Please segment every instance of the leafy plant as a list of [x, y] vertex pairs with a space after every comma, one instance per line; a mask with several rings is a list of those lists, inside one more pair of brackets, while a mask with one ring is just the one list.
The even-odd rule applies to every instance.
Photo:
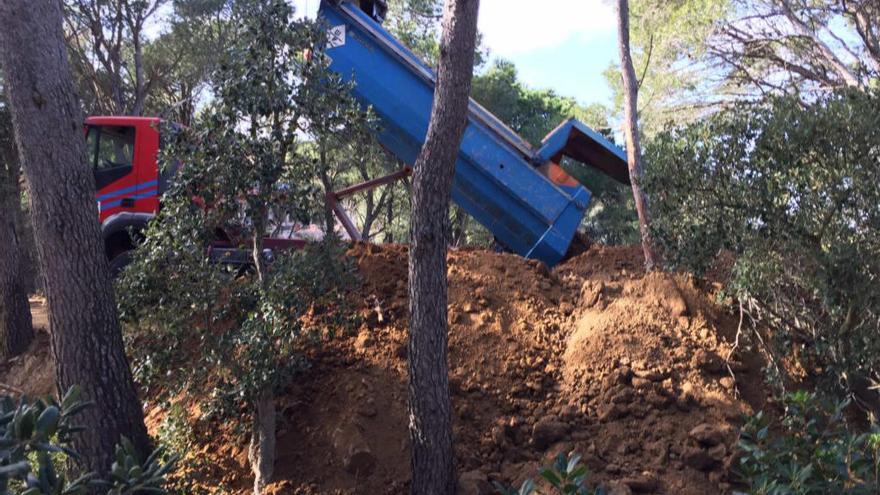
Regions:
[[530, 478], [524, 481], [519, 489], [510, 488], [496, 482], [495, 487], [501, 495], [604, 495], [605, 491], [601, 488], [591, 489], [587, 483], [587, 467], [580, 464], [581, 456], [573, 453], [567, 455], [561, 452], [555, 459], [551, 466], [541, 469], [539, 475], [545, 485], [548, 485], [546, 490], [539, 491], [538, 486], [534, 480]]
[[182, 390], [205, 401], [205, 412], [230, 419], [250, 418], [237, 424], [251, 434], [250, 460], [256, 476], [255, 491], [262, 491], [274, 466], [275, 394], [306, 366], [302, 352], [324, 322], [321, 316], [342, 305], [350, 271], [341, 246], [330, 231], [324, 241], [301, 249], [271, 250], [266, 238], [283, 237], [312, 222], [325, 208], [315, 180], [322, 170], [320, 160], [315, 160], [314, 143], [326, 143], [333, 134], [345, 135], [357, 123], [369, 120], [349, 95], [349, 87], [327, 70], [327, 60], [321, 48], [327, 38], [322, 26], [310, 20], [296, 20], [288, 1], [236, 3], [230, 28], [237, 33], [212, 80], [214, 99], [190, 128], [164, 128], [165, 145], [159, 158], [162, 164], [183, 163], [163, 199], [161, 212], [149, 227], [118, 287], [121, 318], [130, 325], [128, 337], [137, 373], [149, 385], [171, 393]]
[[880, 187], [876, 178], [880, 167], [880, 94], [855, 91], [829, 92], [806, 104], [795, 96], [774, 98], [759, 104], [741, 103], [694, 124], [668, 128], [646, 147], [646, 180], [654, 218], [652, 235], [671, 265], [700, 272], [708, 267], [719, 253], [727, 251], [736, 259], [727, 289], [742, 303], [752, 318], [774, 327], [777, 340], [772, 352], [788, 353], [802, 368], [825, 380], [824, 387], [830, 391], [839, 384], [838, 395], [853, 393], [864, 403], [877, 402], [877, 395], [863, 384], [880, 375], [880, 292], [875, 287], [880, 274]]
[[874, 494], [880, 490], [880, 428], [875, 424], [869, 432], [857, 433], [846, 423], [844, 413], [849, 403], [845, 401], [834, 405], [822, 400], [816, 394], [800, 391], [786, 396], [784, 401], [786, 408], [781, 424], [774, 426], [762, 412], [748, 419], [740, 435], [739, 446], [742, 452], [735, 471], [752, 494], [763, 495], [797, 494], [802, 495], [835, 493], [860, 494]]
[[43, 495], [76, 495], [90, 493], [105, 493], [109, 495], [130, 495], [148, 493], [163, 494], [164, 476], [175, 462], [175, 457], [163, 462], [161, 449], [157, 449], [142, 463], [131, 442], [123, 437], [116, 449], [116, 458], [104, 480], [91, 472], [70, 481], [64, 469], [57, 467], [69, 459], [77, 459], [77, 454], [68, 447], [74, 434], [82, 430], [73, 423], [75, 415], [91, 405], [79, 401], [81, 393], [78, 387], [69, 390], [59, 402], [52, 398], [32, 400], [22, 398], [17, 401], [9, 396], [0, 396], [0, 494]]

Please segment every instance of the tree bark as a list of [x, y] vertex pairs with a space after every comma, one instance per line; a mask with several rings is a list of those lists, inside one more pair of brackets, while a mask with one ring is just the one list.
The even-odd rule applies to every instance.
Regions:
[[270, 389], [261, 393], [255, 405], [254, 420], [252, 429], [248, 455], [252, 470], [255, 476], [253, 490], [254, 495], [261, 495], [271, 480], [274, 472], [276, 441], [276, 414], [274, 402], [274, 395]]
[[630, 51], [629, 20], [629, 13], [628, 0], [617, 0], [618, 26], [618, 44], [621, 62], [621, 68], [624, 91], [624, 129], [628, 166], [632, 189], [639, 222], [642, 246], [646, 264], [650, 268], [655, 267], [659, 261], [653, 248], [649, 233], [650, 217], [646, 196], [640, 186], [642, 174], [641, 152], [638, 127], [638, 84]]
[[18, 151], [28, 184], [37, 249], [45, 280], [58, 392], [77, 384], [83, 388], [84, 399], [94, 404], [77, 418], [85, 430], [74, 437], [74, 448], [82, 455], [81, 468], [107, 474], [113, 459], [115, 446], [123, 434], [131, 440], [141, 455], [147, 455], [151, 445], [144, 424], [142, 407], [137, 395], [124, 351], [107, 261], [104, 254], [96, 214], [94, 180], [86, 161], [82, 112], [74, 90], [63, 38], [61, 4], [54, 0], [6, 0], [0, 3], [0, 60], [4, 68]]
[[[26, 283], [24, 279], [25, 271], [23, 234], [23, 213], [21, 209], [21, 195], [19, 185], [19, 169], [11, 135], [11, 125], [7, 122], [0, 122], [0, 254], [0, 313], [0, 359], [15, 357], [26, 351], [34, 336]], [[0, 119], [5, 120], [9, 117], [0, 106]]]
[[[254, 404], [253, 421], [248, 456], [254, 476], [253, 495], [261, 495], [272, 480], [276, 455], [276, 414], [274, 400], [274, 392], [270, 386], [261, 391]], [[268, 287], [268, 267], [263, 256], [263, 239], [268, 221], [268, 210], [265, 206], [260, 209], [255, 219], [252, 237], [252, 257], [260, 290], [264, 294]]]
[[444, 8], [437, 82], [430, 122], [424, 146], [415, 164], [412, 191], [412, 214], [410, 230], [409, 283], [409, 433], [412, 449], [412, 476], [411, 493], [420, 495], [453, 494], [456, 488], [455, 463], [452, 436], [451, 408], [448, 383], [447, 286], [446, 252], [449, 236], [449, 204], [456, 159], [467, 120], [467, 112], [474, 60], [476, 30], [479, 0], [447, 0]]

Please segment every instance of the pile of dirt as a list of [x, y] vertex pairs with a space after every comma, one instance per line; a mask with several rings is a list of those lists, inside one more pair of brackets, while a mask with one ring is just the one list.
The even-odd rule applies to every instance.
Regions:
[[[730, 488], [729, 473], [740, 415], [766, 408], [759, 357], [739, 351], [728, 361], [739, 320], [713, 302], [719, 285], [679, 274], [645, 273], [639, 247], [596, 247], [554, 269], [516, 256], [476, 250], [449, 252], [449, 354], [456, 446], [463, 493], [491, 493], [489, 481], [518, 484], [561, 451], [581, 452], [593, 478], [621, 493], [703, 494], [724, 492]], [[360, 245], [349, 250], [365, 280], [356, 295], [365, 323], [350, 336], [329, 341], [313, 355], [314, 368], [287, 396], [284, 432], [279, 440], [277, 493], [403, 493], [409, 476], [406, 403], [406, 246]]]
[[[717, 285], [682, 274], [645, 273], [639, 248], [597, 246], [553, 269], [514, 255], [475, 250], [449, 252], [449, 355], [456, 449], [463, 494], [491, 493], [490, 481], [514, 485], [535, 473], [560, 451], [581, 452], [593, 479], [607, 485], [616, 493], [700, 494], [726, 492], [730, 487], [729, 473], [740, 414], [766, 408], [759, 358], [740, 349], [729, 359], [739, 320], [713, 302]], [[407, 250], [405, 246], [356, 244], [349, 251], [363, 279], [351, 298], [360, 315], [361, 326], [326, 340], [310, 352], [310, 370], [292, 382], [279, 400], [278, 453], [274, 493], [404, 494], [410, 477], [407, 432]], [[247, 493], [251, 487], [245, 437], [224, 426], [200, 424], [194, 430], [200, 443], [190, 457], [201, 460], [192, 472], [204, 487], [224, 486], [229, 493]], [[149, 421], [155, 431], [162, 422], [164, 412], [154, 408]]]

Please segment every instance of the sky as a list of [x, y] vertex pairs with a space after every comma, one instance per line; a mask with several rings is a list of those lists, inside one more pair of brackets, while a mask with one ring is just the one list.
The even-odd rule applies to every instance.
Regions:
[[[484, 47], [489, 50], [490, 58], [499, 57], [512, 61], [517, 67], [522, 81], [532, 88], [551, 89], [564, 96], [570, 96], [585, 104], [596, 103], [611, 104], [612, 93], [602, 74], [609, 65], [618, 60], [616, 44], [616, 21], [613, 5], [607, 0], [489, 0], [480, 0], [479, 29], [483, 36]], [[312, 15], [317, 11], [319, 0], [294, 0], [297, 10]]]

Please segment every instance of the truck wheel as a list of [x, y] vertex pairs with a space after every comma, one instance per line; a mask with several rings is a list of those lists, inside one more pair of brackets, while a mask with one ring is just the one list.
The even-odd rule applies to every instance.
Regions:
[[117, 255], [111, 260], [109, 265], [111, 277], [115, 279], [119, 276], [126, 267], [130, 264], [132, 260], [132, 256], [131, 251], [123, 251]]

